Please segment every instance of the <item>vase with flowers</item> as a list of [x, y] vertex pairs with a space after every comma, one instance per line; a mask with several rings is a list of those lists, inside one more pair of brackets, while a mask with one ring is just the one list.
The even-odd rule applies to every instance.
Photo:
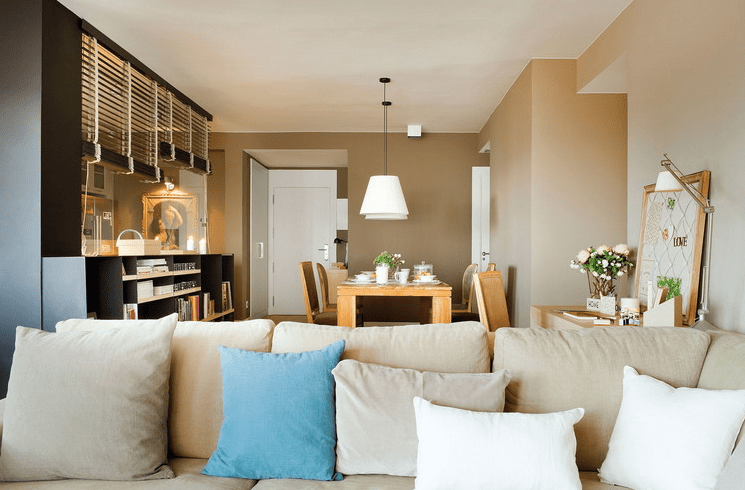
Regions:
[[374, 259], [374, 264], [376, 268], [376, 282], [379, 284], [386, 284], [391, 276], [399, 266], [405, 263], [405, 260], [403, 260], [401, 254], [392, 254], [386, 251], [384, 251]]
[[598, 298], [615, 295], [615, 278], [625, 275], [633, 264], [627, 259], [630, 252], [628, 245], [624, 244], [619, 244], [612, 248], [605, 245], [596, 248], [590, 247], [579, 251], [576, 257], [570, 263], [570, 267], [576, 269], [587, 275], [591, 298]]

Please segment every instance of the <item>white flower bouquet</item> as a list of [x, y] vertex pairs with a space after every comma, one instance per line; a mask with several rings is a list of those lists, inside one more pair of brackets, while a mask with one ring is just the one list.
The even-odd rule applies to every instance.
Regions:
[[595, 248], [591, 247], [586, 249], [580, 250], [576, 257], [570, 263], [571, 268], [578, 269], [583, 273], [587, 274], [590, 287], [591, 297], [596, 298], [612, 295], [615, 291], [614, 281], [617, 277], [624, 276], [633, 265], [628, 259], [630, 250], [627, 244], [619, 244], [612, 248], [605, 245]]

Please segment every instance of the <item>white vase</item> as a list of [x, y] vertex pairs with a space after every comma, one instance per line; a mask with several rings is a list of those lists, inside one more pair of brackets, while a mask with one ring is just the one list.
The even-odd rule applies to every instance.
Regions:
[[387, 284], [389, 276], [389, 266], [386, 264], [378, 264], [376, 267], [376, 283], [381, 284]]

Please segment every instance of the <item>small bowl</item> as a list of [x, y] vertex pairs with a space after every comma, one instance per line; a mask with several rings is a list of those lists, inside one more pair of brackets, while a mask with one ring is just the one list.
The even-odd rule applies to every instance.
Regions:
[[420, 281], [418, 282], [433, 282], [436, 280], [436, 276], [434, 275], [420, 275], [418, 280]]

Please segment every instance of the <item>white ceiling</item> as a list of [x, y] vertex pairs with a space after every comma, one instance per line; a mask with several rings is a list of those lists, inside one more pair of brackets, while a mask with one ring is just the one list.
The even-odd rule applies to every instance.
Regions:
[[287, 132], [338, 132], [383, 131], [383, 89], [379, 77], [392, 78], [386, 92], [393, 103], [388, 114], [390, 132], [404, 132], [407, 124], [421, 124], [423, 132], [478, 132], [530, 58], [577, 58], [628, 4], [630, 0], [125, 0], [59, 0], [64, 5], [97, 28], [213, 115], [212, 131]]

